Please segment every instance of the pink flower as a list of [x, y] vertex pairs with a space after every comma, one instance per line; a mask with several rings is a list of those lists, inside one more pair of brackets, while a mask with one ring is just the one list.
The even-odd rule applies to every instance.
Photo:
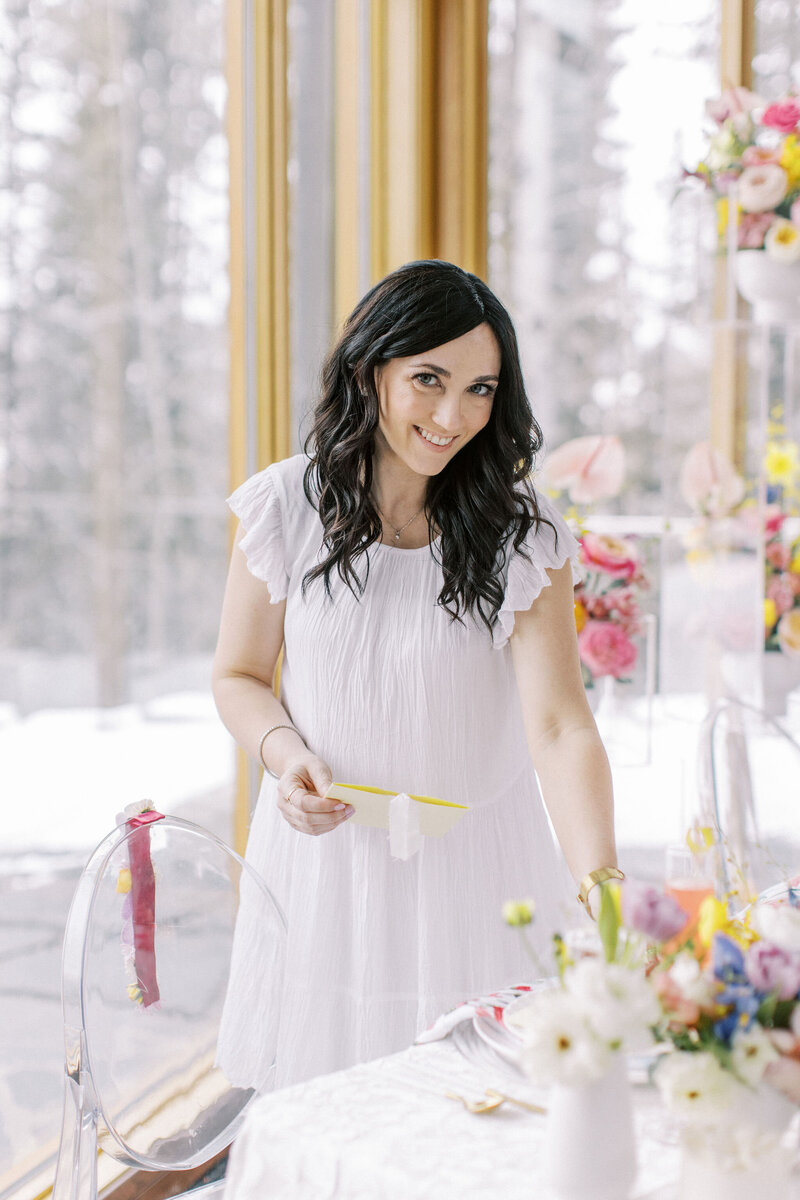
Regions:
[[766, 596], [773, 601], [779, 614], [784, 614], [793, 608], [795, 595], [791, 582], [782, 578], [774, 577], [767, 583]]
[[749, 981], [759, 991], [767, 993], [776, 992], [780, 1000], [788, 1000], [794, 998], [800, 990], [800, 956], [790, 953], [767, 941], [759, 941], [752, 944], [747, 951], [745, 958], [745, 970]]
[[763, 513], [765, 524], [764, 526], [766, 535], [771, 535], [778, 532], [782, 527], [786, 518], [785, 514], [778, 504], [766, 505]]
[[799, 227], [800, 227], [800, 198], [799, 198], [792, 202], [790, 209], [790, 217], [791, 223]]
[[775, 163], [760, 166], [746, 167], [739, 178], [738, 189], [739, 203], [745, 212], [763, 212], [774, 209], [785, 198], [788, 187], [788, 178], [784, 169]]
[[632, 879], [626, 879], [621, 887], [621, 911], [624, 924], [647, 937], [660, 942], [665, 941], [681, 932], [687, 922], [686, 914], [677, 901], [651, 885]]
[[609, 621], [588, 620], [578, 639], [581, 659], [594, 677], [610, 675], [616, 678], [624, 678], [634, 666], [637, 655], [637, 650], [624, 631], [617, 625]]
[[591, 435], [570, 440], [552, 452], [545, 461], [538, 479], [543, 485], [560, 491], [566, 489], [572, 502], [576, 504], [588, 503], [616, 495], [622, 486], [625, 470], [625, 457], [624, 448], [618, 437]]
[[689, 450], [682, 466], [679, 485], [682, 496], [689, 506], [701, 514], [713, 517], [723, 517], [742, 500], [745, 490], [744, 480], [735, 470], [730, 460], [707, 441], [697, 443]]
[[800, 121], [800, 105], [795, 98], [789, 97], [780, 102], [770, 104], [765, 110], [761, 119], [763, 125], [775, 129], [784, 134], [792, 133]]
[[770, 163], [780, 165], [781, 147], [773, 147], [749, 146], [742, 152], [742, 162], [744, 166], [758, 166]]
[[633, 545], [626, 540], [609, 535], [586, 533], [581, 540], [581, 559], [586, 565], [603, 571], [614, 578], [631, 579], [639, 570], [639, 564]]
[[778, 571], [785, 571], [788, 567], [792, 556], [790, 548], [778, 541], [772, 541], [766, 546], [765, 553], [767, 560], [774, 569]]
[[775, 219], [774, 213], [743, 213], [738, 227], [737, 238], [737, 244], [740, 249], [760, 249], [764, 247], [765, 238]]
[[726, 119], [739, 114], [750, 112], [753, 108], [758, 108], [764, 103], [763, 99], [756, 94], [743, 87], [728, 87], [718, 99], [706, 102], [706, 113], [721, 126]]
[[[669, 1017], [671, 1026], [694, 1026], [700, 1018], [700, 1006], [694, 1001], [687, 999], [683, 994], [679, 986], [668, 972], [660, 972], [652, 976], [654, 987], [664, 1010]], [[683, 912], [684, 924], [686, 923], [686, 914]]]

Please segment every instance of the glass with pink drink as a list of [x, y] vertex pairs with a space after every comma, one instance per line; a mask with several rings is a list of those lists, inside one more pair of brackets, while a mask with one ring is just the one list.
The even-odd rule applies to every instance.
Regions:
[[665, 891], [677, 901], [687, 915], [687, 925], [680, 936], [682, 941], [693, 930], [697, 922], [701, 905], [706, 898], [715, 894], [715, 882], [710, 867], [708, 854], [694, 854], [685, 846], [669, 846], [666, 852]]

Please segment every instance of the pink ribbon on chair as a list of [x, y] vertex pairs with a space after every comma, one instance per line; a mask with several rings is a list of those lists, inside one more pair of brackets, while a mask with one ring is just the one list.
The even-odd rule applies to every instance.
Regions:
[[147, 810], [127, 819], [127, 825], [134, 830], [128, 839], [128, 851], [131, 875], [131, 893], [135, 973], [144, 1008], [158, 1001], [160, 997], [156, 972], [155, 941], [155, 879], [150, 852], [150, 836], [149, 825], [162, 819], [164, 815], [154, 810]]

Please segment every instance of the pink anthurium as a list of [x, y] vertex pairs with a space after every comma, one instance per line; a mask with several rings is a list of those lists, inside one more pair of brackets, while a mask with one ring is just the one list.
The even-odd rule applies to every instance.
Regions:
[[680, 491], [684, 499], [691, 508], [705, 516], [716, 517], [725, 516], [744, 499], [745, 483], [728, 458], [708, 442], [704, 441], [693, 445], [685, 457], [680, 477]]
[[539, 476], [539, 482], [544, 486], [558, 491], [566, 490], [572, 503], [578, 504], [589, 503], [616, 495], [622, 486], [625, 470], [625, 451], [620, 439], [614, 436], [589, 435], [570, 440], [552, 452], [545, 461]]

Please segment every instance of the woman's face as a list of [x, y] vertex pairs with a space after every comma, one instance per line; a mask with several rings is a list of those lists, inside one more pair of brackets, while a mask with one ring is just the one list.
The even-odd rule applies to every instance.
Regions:
[[460, 337], [420, 354], [392, 359], [376, 371], [379, 406], [379, 428], [376, 438], [376, 453], [379, 460], [391, 453], [416, 473], [425, 476], [435, 476], [489, 421], [501, 366], [500, 348], [490, 327], [484, 323]]

